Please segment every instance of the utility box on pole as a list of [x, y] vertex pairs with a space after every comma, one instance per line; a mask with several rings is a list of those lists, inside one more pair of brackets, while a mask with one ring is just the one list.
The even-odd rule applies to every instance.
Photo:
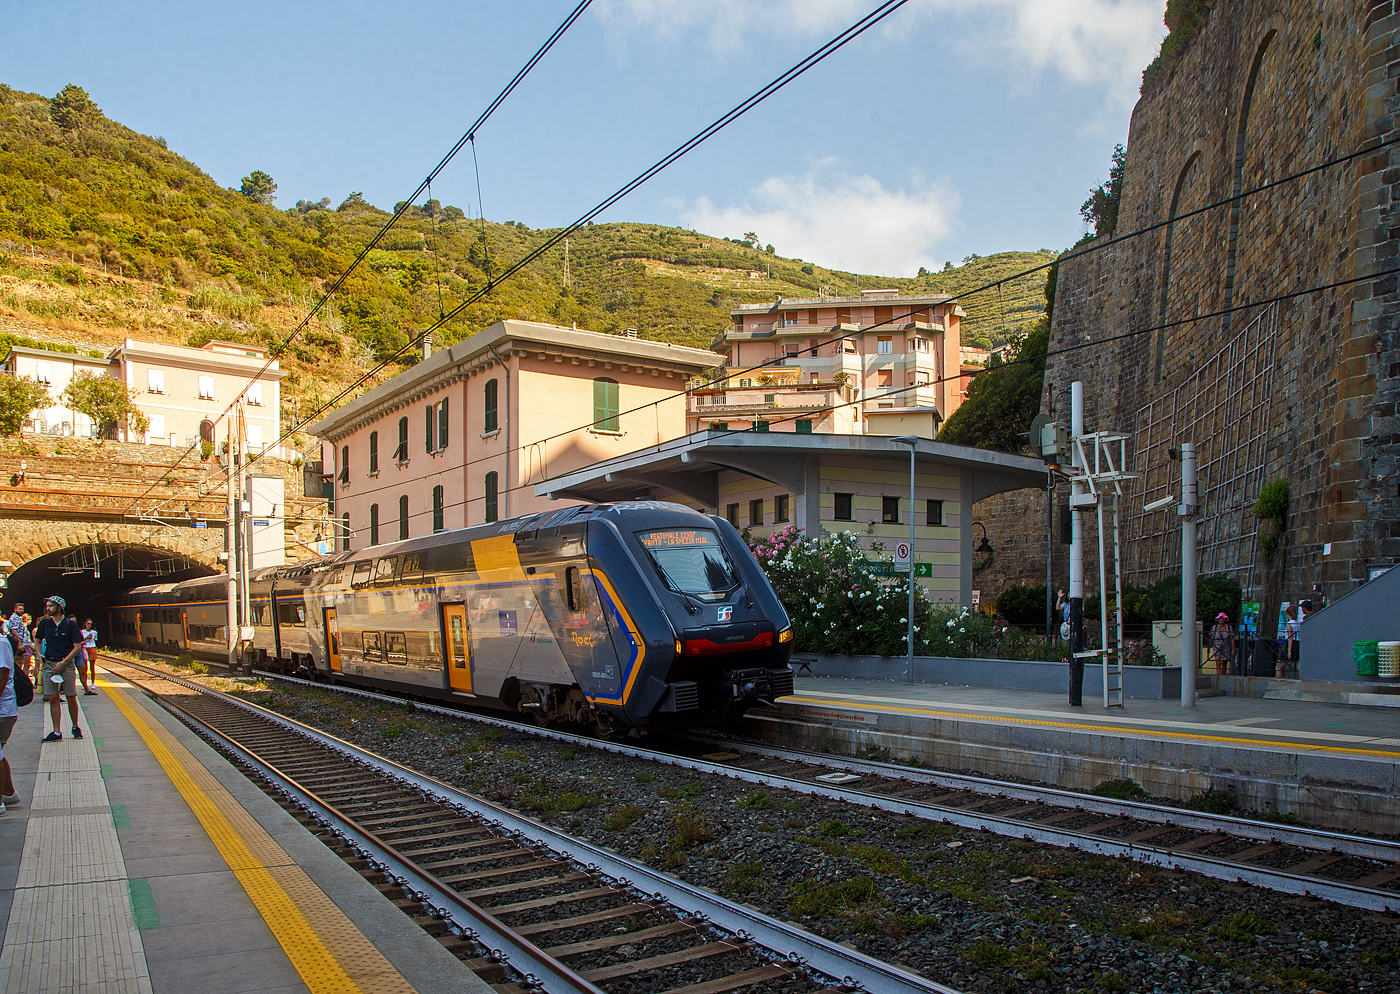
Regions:
[[282, 477], [264, 474], [250, 474], [247, 479], [246, 498], [248, 505], [248, 547], [250, 551], [249, 568], [256, 569], [285, 564], [285, 484]]

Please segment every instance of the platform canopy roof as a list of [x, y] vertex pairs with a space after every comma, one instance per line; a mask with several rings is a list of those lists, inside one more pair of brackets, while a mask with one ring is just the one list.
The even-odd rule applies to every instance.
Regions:
[[[815, 484], [822, 456], [855, 456], [887, 459], [894, 470], [908, 467], [909, 447], [886, 436], [707, 430], [588, 466], [535, 485], [535, 495], [598, 502], [630, 499], [651, 488], [665, 488], [715, 508], [719, 507], [719, 475], [726, 470], [734, 470], [782, 486], [796, 494], [804, 494], [809, 481]], [[974, 501], [1002, 492], [1026, 488], [1046, 488], [1046, 467], [1039, 459], [920, 438], [916, 446], [916, 465], [924, 470], [939, 466], [971, 471], [971, 487]]]

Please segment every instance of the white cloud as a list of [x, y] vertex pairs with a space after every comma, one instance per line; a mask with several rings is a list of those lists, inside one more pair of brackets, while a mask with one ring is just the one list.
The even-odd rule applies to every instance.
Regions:
[[[941, 32], [935, 42], [948, 53], [1003, 64], [1012, 75], [1025, 76], [1025, 70], [1057, 73], [1079, 84], [1106, 86], [1113, 102], [1131, 104], [1136, 98], [1141, 71], [1153, 57], [1166, 30], [1162, 22], [1163, 0], [913, 0], [877, 29], [886, 37], [910, 37], [930, 22]], [[693, 32], [704, 32], [717, 51], [739, 50], [758, 35], [778, 32], [790, 35], [829, 34], [850, 25], [875, 7], [871, 0], [601, 0], [593, 8], [616, 36], [644, 30], [671, 41]], [[951, 15], [959, 15], [967, 30], [949, 33]]]
[[937, 242], [954, 231], [960, 198], [946, 183], [929, 184], [914, 176], [911, 191], [886, 189], [880, 181], [868, 175], [854, 176], [832, 170], [828, 161], [805, 175], [772, 176], [753, 190], [749, 202], [720, 208], [704, 197], [681, 211], [687, 225], [704, 232], [737, 238], [752, 230], [784, 256], [796, 256], [825, 267], [890, 276], [914, 276], [919, 267], [937, 268], [931, 251]]

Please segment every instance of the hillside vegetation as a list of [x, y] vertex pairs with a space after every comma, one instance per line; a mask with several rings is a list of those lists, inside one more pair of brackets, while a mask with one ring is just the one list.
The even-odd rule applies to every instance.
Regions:
[[[326, 283], [343, 271], [390, 214], [355, 194], [279, 209], [271, 203], [271, 178], [256, 172], [246, 194], [222, 187], [194, 164], [167, 149], [163, 139], [143, 136], [109, 119], [75, 86], [52, 99], [0, 85], [0, 333], [41, 338], [81, 348], [108, 347], [127, 335], [197, 345], [214, 337], [271, 344], [285, 337]], [[1030, 330], [1043, 312], [1043, 272], [1010, 281], [1015, 272], [1053, 260], [1053, 253], [1011, 252], [966, 260], [962, 266], [906, 280], [843, 272], [768, 252], [761, 246], [664, 226], [613, 222], [589, 226], [570, 237], [567, 272], [561, 245], [466, 310], [439, 334], [439, 344], [455, 342], [504, 317], [542, 320], [612, 333], [634, 328], [641, 337], [705, 347], [729, 325], [732, 305], [782, 296], [851, 295], [872, 287], [956, 293], [1005, 279], [1003, 287], [966, 298], [965, 343], [993, 345]], [[316, 405], [378, 358], [391, 354], [427, 324], [482, 287], [554, 232], [467, 217], [461, 209], [432, 202], [412, 208], [350, 278], [335, 302], [287, 354], [289, 407]]]

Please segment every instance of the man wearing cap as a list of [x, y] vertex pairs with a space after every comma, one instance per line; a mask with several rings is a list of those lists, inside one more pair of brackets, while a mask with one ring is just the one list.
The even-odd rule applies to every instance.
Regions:
[[54, 596], [47, 599], [45, 605], [46, 616], [40, 621], [36, 633], [42, 647], [43, 657], [42, 685], [44, 698], [49, 701], [53, 730], [43, 741], [50, 742], [61, 740], [59, 693], [67, 698], [73, 737], [82, 739], [76, 688], [76, 659], [81, 650], [82, 642], [77, 621], [65, 618], [66, 602], [62, 597]]

